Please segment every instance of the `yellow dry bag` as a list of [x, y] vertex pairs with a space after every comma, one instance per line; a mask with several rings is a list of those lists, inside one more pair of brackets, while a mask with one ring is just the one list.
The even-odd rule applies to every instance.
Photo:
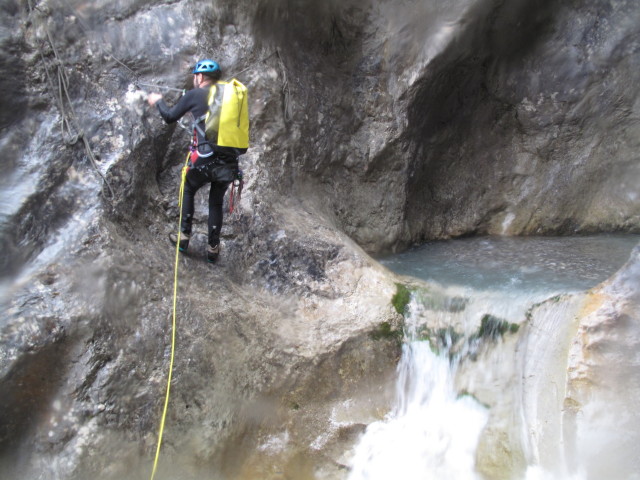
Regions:
[[249, 146], [248, 92], [246, 87], [235, 78], [227, 82], [220, 81], [210, 87], [208, 100], [209, 112], [204, 116], [205, 128], [205, 134], [207, 141], [216, 151], [238, 155], [246, 152]]

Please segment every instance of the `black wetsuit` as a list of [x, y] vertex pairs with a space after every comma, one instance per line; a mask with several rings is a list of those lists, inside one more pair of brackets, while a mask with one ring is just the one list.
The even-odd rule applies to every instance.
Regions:
[[[210, 145], [198, 130], [204, 131], [204, 121], [201, 121], [199, 129], [195, 129], [191, 148], [190, 165], [185, 180], [184, 193], [182, 201], [182, 215], [181, 232], [187, 235], [191, 234], [194, 210], [194, 198], [197, 191], [207, 183], [211, 184], [209, 195], [208, 237], [208, 243], [213, 247], [219, 244], [220, 236], [223, 220], [223, 202], [225, 193], [230, 183], [235, 179], [238, 172], [238, 160], [237, 156], [219, 153]], [[192, 89], [180, 98], [177, 104], [170, 109], [163, 100], [159, 100], [156, 104], [163, 119], [168, 123], [174, 123], [187, 113], [192, 113], [194, 120], [202, 117], [208, 110], [207, 100], [210, 87]]]

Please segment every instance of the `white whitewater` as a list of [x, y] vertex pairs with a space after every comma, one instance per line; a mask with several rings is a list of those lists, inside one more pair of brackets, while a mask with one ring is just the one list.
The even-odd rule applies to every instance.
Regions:
[[[412, 338], [404, 345], [402, 358], [398, 368], [399, 375], [397, 383], [396, 406], [387, 419], [370, 425], [356, 450], [350, 480], [401, 478], [405, 480], [432, 478], [475, 478], [474, 469], [476, 445], [488, 414], [485, 408], [468, 396], [459, 397], [454, 388], [454, 378], [457, 362], [450, 363], [447, 350], [437, 354], [431, 350], [429, 342]], [[412, 326], [416, 327], [419, 314], [409, 316], [409, 321], [415, 320]], [[419, 310], [413, 304], [413, 311]]]
[[522, 295], [492, 291], [477, 292], [453, 287], [447, 292], [453, 297], [466, 297], [469, 301], [465, 309], [459, 312], [427, 309], [415, 299], [410, 303], [406, 320], [405, 342], [398, 370], [394, 408], [384, 420], [370, 424], [355, 451], [349, 480], [380, 480], [392, 478], [412, 479], [481, 479], [475, 470], [476, 449], [480, 435], [488, 419], [489, 411], [472, 397], [458, 392], [455, 383], [459, 361], [475, 347], [468, 345], [453, 355], [446, 346], [436, 354], [428, 341], [418, 339], [419, 326], [426, 324], [454, 325], [469, 335], [478, 328], [482, 316], [489, 314], [499, 318], [523, 318], [527, 309], [535, 303], [548, 298], [549, 294], [544, 291]]
[[[434, 354], [428, 341], [420, 340], [418, 332], [422, 325], [455, 326], [456, 331], [468, 336], [478, 329], [482, 317], [487, 314], [521, 324], [529, 307], [559, 293], [583, 290], [606, 279], [624, 263], [639, 236], [595, 236], [569, 239], [474, 239], [452, 242], [439, 242], [381, 261], [399, 273], [439, 282], [449, 298], [465, 298], [467, 303], [463, 309], [434, 308], [414, 298], [408, 308], [403, 354], [398, 367], [395, 404], [384, 420], [370, 424], [355, 449], [348, 480], [480, 479], [475, 467], [478, 441], [491, 412], [471, 396], [460, 394], [455, 383], [460, 361], [478, 346], [469, 341], [453, 355], [446, 347]], [[580, 473], [569, 475], [565, 469], [548, 472], [534, 464], [530, 463], [525, 475], [526, 480], [581, 479]], [[484, 364], [478, 359], [473, 371], [497, 377], [501, 374], [488, 372], [499, 367], [494, 364]], [[507, 361], [518, 362], [523, 359], [513, 358]]]

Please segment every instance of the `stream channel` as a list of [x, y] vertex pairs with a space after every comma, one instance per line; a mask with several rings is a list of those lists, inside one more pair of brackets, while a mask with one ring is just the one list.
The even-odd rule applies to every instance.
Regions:
[[[448, 308], [434, 308], [433, 296], [427, 301], [414, 293], [407, 308], [403, 352], [398, 368], [395, 403], [385, 419], [369, 425], [355, 449], [349, 480], [426, 479], [469, 479], [482, 478], [476, 471], [478, 443], [490, 414], [489, 407], [460, 391], [456, 377], [461, 363], [478, 350], [479, 340], [473, 338], [484, 318], [505, 319], [512, 325], [524, 323], [527, 311], [535, 304], [560, 294], [587, 290], [607, 279], [628, 260], [631, 250], [640, 240], [639, 235], [596, 235], [580, 237], [488, 237], [432, 242], [403, 253], [380, 259], [381, 263], [398, 274], [419, 278], [437, 286], [448, 301]], [[535, 452], [525, 451], [526, 465], [523, 475], [526, 480], [584, 478], [579, 469], [559, 468], [551, 473], [536, 466]], [[440, 345], [435, 347], [421, 335], [426, 324], [440, 329]], [[475, 372], [495, 368], [493, 364], [484, 365], [478, 359]], [[522, 425], [513, 425], [521, 431], [515, 435], [528, 436]]]

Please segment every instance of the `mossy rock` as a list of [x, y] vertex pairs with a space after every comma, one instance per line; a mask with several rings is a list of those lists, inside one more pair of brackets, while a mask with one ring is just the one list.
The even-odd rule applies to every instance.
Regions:
[[445, 328], [432, 329], [426, 326], [422, 326], [416, 333], [416, 340], [421, 341], [428, 341], [431, 349], [435, 354], [440, 354], [443, 350], [449, 352], [450, 356], [453, 355], [452, 349], [463, 337], [463, 335], [450, 326]]
[[477, 338], [488, 338], [494, 340], [508, 332], [511, 333], [516, 333], [519, 329], [519, 324], [515, 323], [511, 323], [490, 314], [485, 314], [481, 320], [481, 324], [478, 331], [474, 336]]
[[453, 327], [449, 326], [450, 327], [437, 329], [435, 332], [435, 338], [439, 344], [448, 349], [454, 346], [463, 336], [462, 334], [456, 331]]
[[370, 333], [370, 337], [374, 340], [386, 340], [391, 339], [401, 341], [403, 337], [402, 331], [398, 329], [394, 329], [390, 323], [386, 321], [379, 324], [375, 330]]
[[445, 303], [446, 312], [447, 311], [454, 313], [460, 312], [465, 310], [469, 301], [467, 298], [459, 297], [453, 297], [448, 299]]
[[403, 284], [396, 283], [396, 292], [392, 298], [391, 302], [396, 311], [403, 316], [406, 312], [406, 308], [410, 301], [411, 297], [411, 292], [407, 286]]

